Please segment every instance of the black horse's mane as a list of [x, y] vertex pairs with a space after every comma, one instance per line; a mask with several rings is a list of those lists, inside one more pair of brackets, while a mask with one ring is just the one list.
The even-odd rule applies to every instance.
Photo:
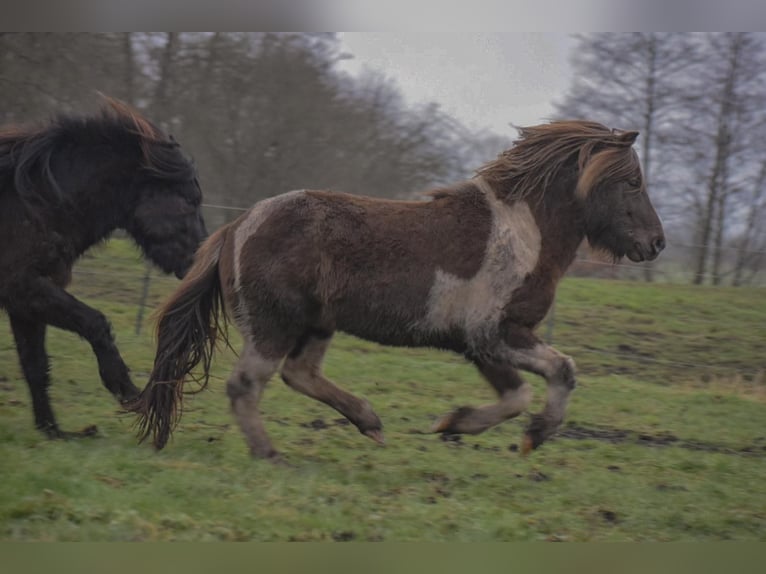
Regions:
[[197, 176], [192, 162], [182, 154], [178, 144], [133, 108], [112, 98], [104, 97], [105, 104], [97, 115], [58, 114], [45, 126], [0, 128], [0, 193], [7, 192], [11, 186], [26, 205], [57, 204], [68, 199], [68, 192], [59, 184], [54, 163], [55, 156], [62, 151], [73, 153], [92, 154], [94, 163], [98, 162], [99, 146], [108, 146], [112, 151], [117, 150], [125, 157], [136, 157], [136, 169], [145, 170], [158, 179], [169, 181], [188, 181]]

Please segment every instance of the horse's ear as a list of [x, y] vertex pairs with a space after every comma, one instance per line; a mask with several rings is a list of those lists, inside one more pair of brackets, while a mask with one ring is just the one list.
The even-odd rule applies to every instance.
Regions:
[[622, 131], [617, 133], [617, 140], [621, 143], [628, 145], [633, 145], [639, 135], [639, 131]]

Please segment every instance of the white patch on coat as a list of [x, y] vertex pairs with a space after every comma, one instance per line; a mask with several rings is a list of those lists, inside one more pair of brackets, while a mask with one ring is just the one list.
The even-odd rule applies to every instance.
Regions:
[[437, 268], [434, 282], [429, 293], [427, 317], [420, 327], [432, 331], [446, 331], [456, 327], [464, 331], [468, 344], [479, 342], [495, 333], [504, 307], [510, 302], [512, 293], [536, 267], [541, 249], [541, 235], [529, 206], [524, 200], [509, 204], [498, 199], [487, 183], [480, 177], [473, 180], [483, 193], [492, 213], [492, 225], [481, 267], [473, 277], [464, 279]]
[[[246, 301], [239, 295], [241, 283], [241, 255], [244, 244], [257, 232], [259, 228], [274, 212], [296, 198], [305, 194], [305, 190], [295, 190], [263, 200], [257, 203], [250, 209], [245, 218], [237, 227], [234, 233], [234, 255], [233, 259], [234, 283], [234, 289], [238, 294], [238, 307], [233, 313], [235, 320], [247, 317]], [[244, 328], [243, 332], [248, 331]]]

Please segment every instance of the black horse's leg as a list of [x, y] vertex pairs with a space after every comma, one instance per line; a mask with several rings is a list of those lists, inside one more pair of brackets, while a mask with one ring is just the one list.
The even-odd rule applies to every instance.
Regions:
[[124, 402], [134, 399], [141, 392], [130, 380], [128, 368], [122, 359], [115, 344], [109, 323], [103, 314], [83, 303], [44, 277], [28, 283], [24, 309], [18, 312], [20, 316], [32, 318], [36, 321], [76, 333], [89, 342], [97, 358], [100, 375], [104, 385], [119, 401]]
[[36, 427], [52, 438], [58, 438], [60, 434], [50, 403], [48, 394], [49, 380], [48, 372], [49, 368], [49, 362], [44, 345], [46, 325], [40, 322], [26, 320], [12, 314], [9, 317], [22, 370], [30, 391]]
[[516, 369], [506, 362], [482, 358], [473, 360], [480, 372], [498, 393], [498, 402], [477, 407], [464, 406], [457, 409], [443, 417], [433, 426], [432, 431], [448, 434], [478, 434], [500, 423], [515, 417], [525, 411], [531, 401], [532, 393], [530, 385], [523, 379]]

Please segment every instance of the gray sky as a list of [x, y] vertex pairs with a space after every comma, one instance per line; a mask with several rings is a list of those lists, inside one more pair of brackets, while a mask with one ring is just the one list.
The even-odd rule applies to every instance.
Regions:
[[341, 63], [341, 68], [355, 74], [367, 67], [377, 70], [394, 79], [410, 103], [434, 101], [440, 103], [443, 109], [472, 129], [487, 128], [500, 134], [514, 136], [517, 132], [508, 124], [533, 125], [551, 119], [553, 99], [559, 97], [568, 88], [570, 77], [568, 52], [572, 44], [571, 38], [565, 33], [439, 33], [434, 32], [376, 33], [342, 33], [344, 49], [355, 57]]

